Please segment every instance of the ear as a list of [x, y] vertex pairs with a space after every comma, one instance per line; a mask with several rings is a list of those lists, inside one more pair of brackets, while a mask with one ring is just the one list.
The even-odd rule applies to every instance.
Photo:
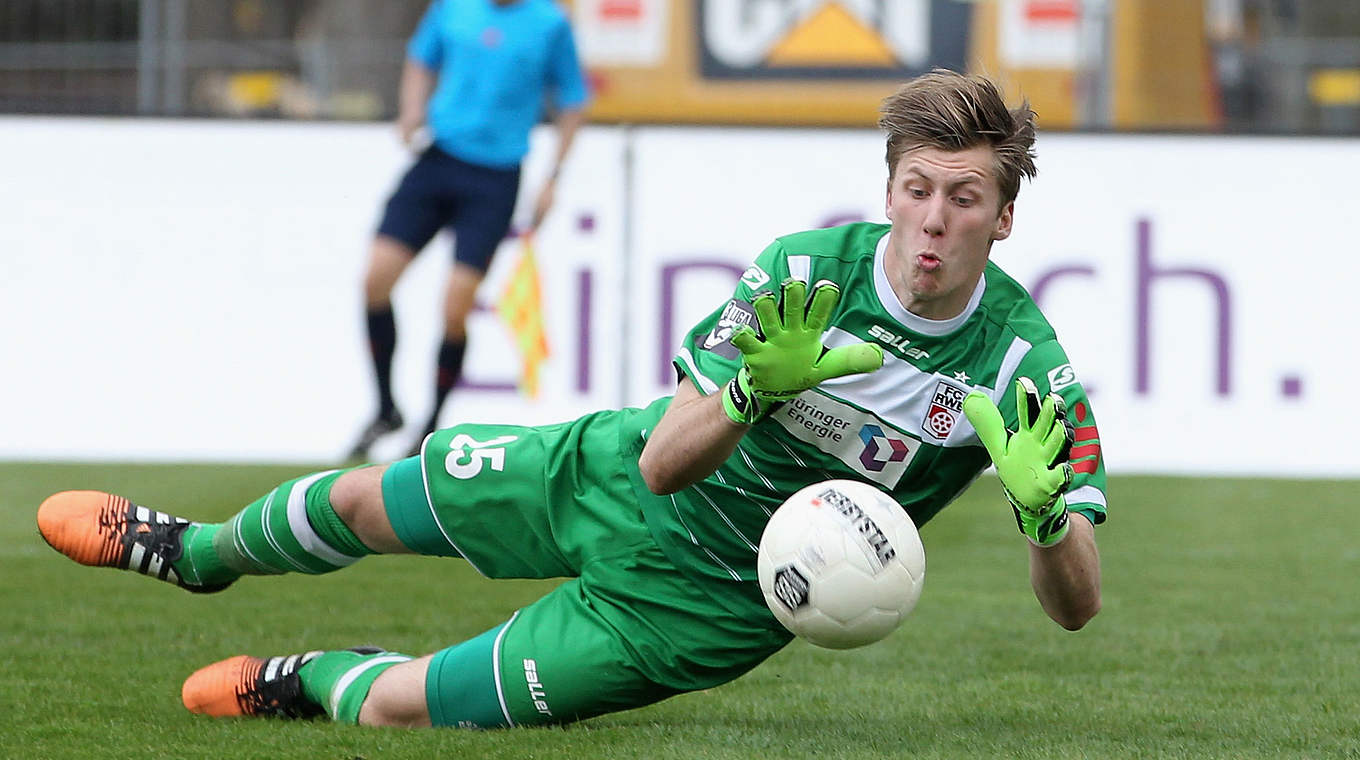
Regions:
[[1009, 237], [1012, 229], [1013, 221], [1014, 202], [1013, 201], [1006, 204], [1001, 210], [997, 218], [995, 227], [991, 237], [993, 241], [1003, 240]]
[[892, 203], [893, 195], [893, 181], [891, 175], [887, 181], [885, 199], [885, 216], [891, 221], [893, 221]]

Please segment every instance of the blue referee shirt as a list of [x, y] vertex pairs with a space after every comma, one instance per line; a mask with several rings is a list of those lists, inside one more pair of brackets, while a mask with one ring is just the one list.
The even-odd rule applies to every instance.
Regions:
[[446, 152], [467, 162], [494, 168], [517, 167], [528, 150], [529, 133], [542, 117], [546, 98], [563, 110], [583, 107], [590, 96], [566, 14], [551, 0], [517, 0], [504, 7], [490, 0], [434, 0], [406, 49], [410, 59], [437, 73], [437, 83], [427, 107], [428, 124], [436, 145]]

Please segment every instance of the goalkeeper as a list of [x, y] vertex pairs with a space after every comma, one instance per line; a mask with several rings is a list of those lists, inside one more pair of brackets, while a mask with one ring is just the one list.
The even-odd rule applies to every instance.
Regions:
[[996, 465], [1007, 513], [1014, 516], [1029, 557], [1031, 585], [1044, 611], [1064, 629], [1081, 629], [1100, 608], [1099, 566], [1093, 527], [1105, 518], [1104, 473], [1091, 405], [1047, 322], [1024, 290], [989, 260], [992, 244], [1009, 236], [1020, 180], [1033, 175], [1033, 114], [1026, 105], [1009, 110], [991, 81], [939, 71], [914, 79], [885, 101], [880, 124], [887, 132], [887, 225], [860, 223], [779, 237], [747, 269], [731, 298], [688, 332], [675, 358], [677, 391], [641, 409], [603, 411], [566, 423], [534, 427], [465, 423], [428, 435], [419, 455], [390, 464], [311, 474], [279, 485], [223, 524], [190, 522], [103, 492], [69, 491], [50, 496], [38, 510], [39, 529], [52, 546], [81, 564], [134, 570], [200, 593], [222, 591], [244, 575], [335, 572], [375, 552], [461, 557], [486, 576], [570, 579], [481, 636], [417, 657], [365, 647], [269, 657], [237, 654], [189, 674], [180, 692], [187, 709], [215, 716], [316, 717], [366, 725], [491, 727], [568, 722], [641, 705], [736, 679], [791, 640], [766, 607], [756, 583], [756, 545], [769, 514], [796, 489], [829, 478], [864, 479], [891, 493], [918, 526], [926, 523], [990, 465]]

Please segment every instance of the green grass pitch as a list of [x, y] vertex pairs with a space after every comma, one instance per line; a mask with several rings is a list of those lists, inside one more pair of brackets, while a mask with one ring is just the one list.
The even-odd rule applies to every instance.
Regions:
[[220, 595], [199, 597], [132, 575], [80, 567], [50, 550], [37, 535], [33, 515], [42, 497], [71, 487], [113, 490], [148, 505], [199, 519], [222, 519], [284, 478], [313, 469], [303, 466], [24, 465], [0, 463], [0, 758], [335, 758], [810, 758], [1149, 758], [1360, 757], [1360, 514], [1355, 497], [1357, 482], [1115, 477], [1110, 486], [1111, 520], [1098, 530], [1104, 570], [1104, 610], [1084, 631], [1069, 634], [1047, 620], [1028, 589], [1024, 545], [991, 477], [984, 479], [922, 531], [929, 562], [924, 596], [912, 617], [884, 643], [837, 653], [796, 642], [742, 679], [722, 687], [564, 728], [477, 732], [376, 730], [314, 723], [208, 719], [186, 713], [177, 699], [180, 682], [197, 666], [236, 653], [272, 654], [373, 643], [419, 655], [494, 626], [554, 583], [484, 581], [459, 560], [377, 556], [336, 574], [247, 579]]

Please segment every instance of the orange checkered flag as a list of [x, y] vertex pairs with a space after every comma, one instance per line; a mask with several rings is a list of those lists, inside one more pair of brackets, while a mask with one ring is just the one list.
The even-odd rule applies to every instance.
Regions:
[[497, 305], [498, 313], [513, 335], [522, 357], [522, 366], [519, 384], [520, 390], [530, 397], [537, 397], [539, 368], [549, 355], [544, 319], [540, 280], [531, 237], [525, 236], [520, 256]]

